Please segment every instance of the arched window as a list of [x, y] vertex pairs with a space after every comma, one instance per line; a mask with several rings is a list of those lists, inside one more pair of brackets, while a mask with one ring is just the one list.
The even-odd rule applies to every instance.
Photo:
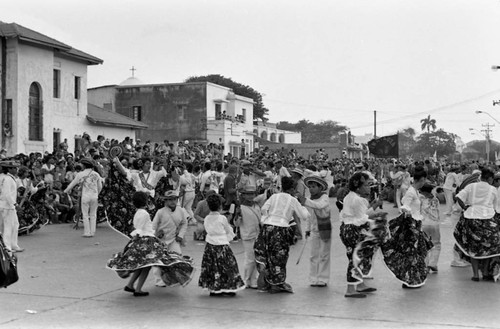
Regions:
[[253, 131], [254, 136], [258, 136], [258, 131], [259, 130], [255, 129]]
[[270, 141], [275, 142], [276, 142], [276, 132], [275, 134], [274, 132], [270, 134]]
[[284, 143], [285, 141], [285, 135], [282, 133], [280, 133], [278, 139], [279, 139], [279, 143]]
[[261, 138], [267, 140], [267, 132], [266, 131], [262, 131], [261, 136]]
[[29, 94], [29, 140], [39, 141], [43, 141], [43, 111], [41, 97], [40, 88], [37, 83], [33, 82], [30, 87]]

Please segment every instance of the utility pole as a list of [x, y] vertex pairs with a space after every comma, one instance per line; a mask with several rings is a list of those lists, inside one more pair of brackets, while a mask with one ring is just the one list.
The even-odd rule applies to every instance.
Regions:
[[489, 124], [489, 122], [486, 124], [481, 125], [486, 128], [482, 130], [481, 131], [485, 133], [486, 143], [486, 157], [488, 164], [490, 160], [490, 134], [491, 130], [490, 127], [494, 127], [494, 125]]
[[377, 137], [376, 126], [376, 110], [374, 110], [374, 139], [378, 138]]

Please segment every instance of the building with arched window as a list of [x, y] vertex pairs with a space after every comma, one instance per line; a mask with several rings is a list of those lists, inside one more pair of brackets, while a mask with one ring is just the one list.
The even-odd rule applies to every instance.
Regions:
[[122, 138], [135, 135], [135, 129], [143, 129], [147, 126], [114, 114], [103, 115], [104, 109], [95, 108], [89, 113], [87, 106], [87, 66], [102, 64], [102, 60], [42, 34], [15, 23], [0, 22], [0, 107], [2, 132], [0, 134], [1, 147], [7, 149], [9, 155], [24, 153], [51, 151], [65, 139], [67, 139], [68, 148], [72, 153], [81, 133], [86, 132], [94, 139], [100, 134], [110, 138]]
[[253, 132], [254, 136], [260, 137], [260, 141], [265, 142], [277, 143], [284, 144], [301, 144], [301, 132], [288, 131], [276, 128], [276, 123], [264, 122], [260, 121], [254, 121], [254, 127]]

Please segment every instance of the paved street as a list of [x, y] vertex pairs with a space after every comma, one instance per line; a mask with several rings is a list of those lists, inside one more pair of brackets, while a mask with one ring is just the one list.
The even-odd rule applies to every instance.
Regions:
[[[81, 239], [82, 231], [72, 230], [70, 224], [50, 225], [30, 236], [20, 237], [20, 245], [27, 250], [19, 255], [19, 282], [8, 288], [0, 290], [0, 328], [7, 328], [321, 328], [500, 328], [500, 283], [471, 282], [471, 268], [450, 268], [452, 241], [451, 224], [442, 224], [443, 247], [439, 265], [439, 274], [430, 276], [422, 289], [414, 290], [403, 289], [381, 262], [380, 257], [375, 261], [374, 278], [367, 283], [379, 289], [366, 299], [344, 299], [346, 262], [345, 249], [338, 236], [339, 227], [338, 212], [332, 206], [334, 222], [331, 283], [325, 288], [315, 288], [308, 285], [308, 247], [300, 264], [295, 265], [303, 241], [292, 247], [288, 268], [288, 281], [295, 290], [294, 294], [270, 294], [249, 290], [238, 293], [236, 297], [211, 297], [197, 286], [199, 267], [192, 282], [185, 288], [156, 288], [151, 275], [144, 286], [151, 296], [136, 298], [122, 290], [126, 282], [105, 267], [107, 259], [125, 246], [126, 239], [104, 224], [99, 225], [96, 238]], [[192, 240], [192, 226], [190, 228], [184, 253], [193, 257], [199, 266], [205, 244]], [[241, 268], [243, 260], [242, 243], [231, 243]], [[386, 204], [383, 209], [390, 212], [389, 219], [396, 216], [392, 204]]]

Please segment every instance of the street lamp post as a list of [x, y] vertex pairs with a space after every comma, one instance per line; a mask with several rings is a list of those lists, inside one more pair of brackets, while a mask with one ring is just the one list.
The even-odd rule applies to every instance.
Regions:
[[474, 128], [469, 128], [471, 134], [474, 134], [474, 130], [475, 131], [479, 133], [485, 137], [485, 141], [486, 157], [487, 162], [489, 162], [490, 158], [490, 133], [489, 124], [487, 124], [487, 129], [483, 130], [480, 131]]
[[499, 121], [487, 112], [485, 111], [476, 110], [475, 113], [478, 114], [485, 114], [489, 116], [491, 118], [496, 122], [499, 124], [500, 124], [500, 121]]

